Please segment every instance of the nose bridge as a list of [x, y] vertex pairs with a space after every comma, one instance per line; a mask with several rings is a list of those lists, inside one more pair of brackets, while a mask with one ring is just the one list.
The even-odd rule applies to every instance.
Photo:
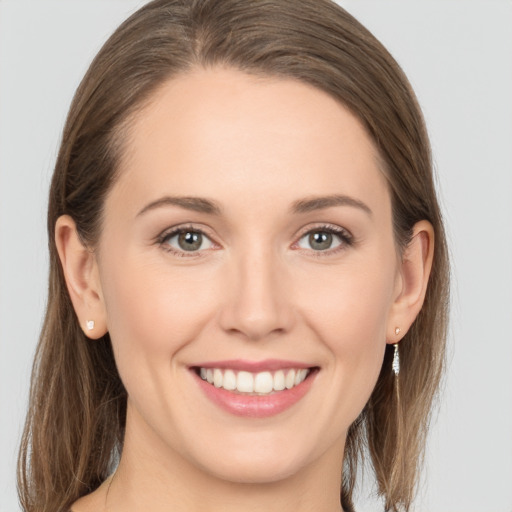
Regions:
[[285, 282], [286, 278], [279, 255], [268, 245], [262, 244], [260, 240], [252, 240], [243, 251], [238, 252], [231, 263], [228, 296], [221, 313], [221, 324], [226, 331], [236, 331], [253, 340], [261, 339], [275, 332], [283, 332], [289, 329], [292, 321], [292, 309], [286, 289]]

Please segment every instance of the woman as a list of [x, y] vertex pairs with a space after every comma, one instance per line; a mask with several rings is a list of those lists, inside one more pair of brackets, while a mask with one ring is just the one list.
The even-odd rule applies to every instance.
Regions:
[[50, 296], [34, 371], [31, 404], [20, 456], [20, 494], [25, 511], [168, 510], [352, 510], [357, 468], [365, 451], [369, 454], [386, 510], [408, 509], [413, 498], [431, 405], [442, 373], [446, 324], [448, 269], [443, 228], [433, 186], [429, 145], [420, 110], [404, 74], [379, 42], [341, 8], [328, 1], [157, 1], [145, 5], [118, 29], [96, 57], [77, 92], [68, 117], [50, 191], [48, 226], [51, 243]]

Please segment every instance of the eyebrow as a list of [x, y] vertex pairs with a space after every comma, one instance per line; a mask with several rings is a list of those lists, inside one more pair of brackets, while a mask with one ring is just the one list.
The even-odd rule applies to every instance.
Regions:
[[[295, 214], [301, 214], [337, 206], [347, 206], [357, 208], [362, 210], [369, 215], [373, 215], [372, 210], [363, 202], [350, 196], [334, 194], [334, 195], [310, 197], [294, 201], [291, 206], [290, 213]], [[167, 206], [177, 206], [189, 210], [216, 216], [222, 215], [222, 207], [216, 202], [209, 199], [191, 196], [165, 196], [150, 203], [143, 208], [137, 215], [137, 217], [142, 215], [148, 211]]]
[[222, 209], [216, 202], [208, 199], [190, 196], [165, 196], [146, 205], [137, 215], [138, 217], [151, 210], [165, 206], [177, 206], [186, 209], [212, 215], [219, 216], [222, 214]]
[[372, 217], [373, 211], [363, 202], [350, 196], [334, 194], [336, 195], [323, 196], [301, 199], [292, 203], [291, 212], [294, 213], [306, 213], [312, 211], [338, 206], [348, 206], [360, 209]]

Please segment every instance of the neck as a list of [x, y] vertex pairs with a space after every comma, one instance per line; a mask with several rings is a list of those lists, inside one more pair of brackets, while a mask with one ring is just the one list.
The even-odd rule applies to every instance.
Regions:
[[127, 422], [125, 441], [119, 466], [109, 485], [105, 509], [109, 512], [138, 512], [145, 509], [154, 512], [238, 512], [242, 510], [249, 512], [308, 512], [315, 510], [326, 512], [343, 512], [340, 504], [341, 468], [344, 440], [340, 440], [336, 454], [331, 450], [303, 467], [292, 475], [267, 482], [235, 482], [222, 479], [208, 471], [199, 468], [156, 438], [151, 439], [147, 431], [142, 433]]

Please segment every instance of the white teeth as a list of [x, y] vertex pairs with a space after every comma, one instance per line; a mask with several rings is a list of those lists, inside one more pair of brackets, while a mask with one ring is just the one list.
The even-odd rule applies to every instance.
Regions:
[[254, 381], [254, 391], [258, 393], [270, 393], [273, 389], [273, 378], [271, 372], [262, 372], [257, 374], [256, 375]]
[[239, 371], [237, 378], [237, 390], [240, 392], [246, 392], [250, 393], [254, 392], [254, 378], [252, 374], [244, 371]]
[[214, 369], [213, 376], [213, 382], [215, 387], [221, 387], [223, 384], [223, 375], [221, 370], [219, 369]]
[[237, 378], [235, 373], [231, 370], [226, 370], [224, 374], [223, 386], [222, 387], [227, 390], [232, 390], [236, 389], [237, 385]]
[[278, 370], [273, 373], [269, 371], [254, 373], [243, 371], [236, 372], [230, 369], [225, 370], [217, 368], [199, 368], [199, 376], [204, 380], [218, 388], [222, 388], [231, 391], [236, 391], [240, 393], [247, 393], [268, 394], [274, 391], [282, 391], [286, 389], [290, 389], [304, 381], [309, 373], [309, 369], [300, 369]]
[[283, 370], [279, 370], [275, 373], [274, 378], [274, 383], [273, 387], [275, 391], [280, 391], [285, 389], [285, 376]]
[[307, 370], [306, 369], [302, 369], [297, 371], [295, 377], [294, 384], [297, 385], [300, 383], [306, 378], [307, 374]]
[[285, 381], [285, 386], [287, 389], [291, 389], [295, 384], [295, 370], [290, 370], [286, 376]]

